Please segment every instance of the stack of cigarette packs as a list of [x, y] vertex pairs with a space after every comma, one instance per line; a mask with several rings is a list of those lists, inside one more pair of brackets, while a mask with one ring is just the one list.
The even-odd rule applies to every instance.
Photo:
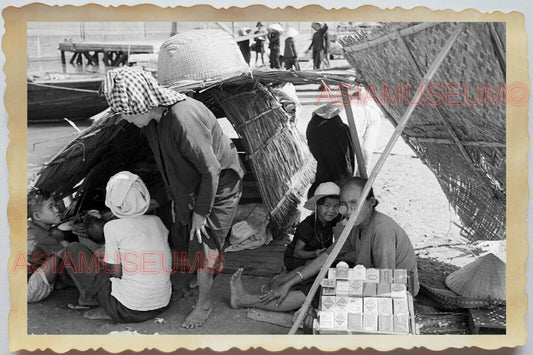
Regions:
[[410, 316], [408, 304], [407, 273], [406, 269], [377, 269], [371, 268], [367, 269], [360, 264], [350, 269], [346, 263], [341, 262], [334, 268], [329, 268], [328, 277], [321, 281], [321, 296], [319, 318], [320, 333], [332, 333], [346, 334], [357, 333], [409, 334], [409, 323]]

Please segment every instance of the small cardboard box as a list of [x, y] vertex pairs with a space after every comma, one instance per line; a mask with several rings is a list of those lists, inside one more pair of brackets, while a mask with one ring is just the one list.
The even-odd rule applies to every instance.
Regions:
[[380, 314], [379, 316], [378, 314], [378, 330], [381, 332], [389, 333], [393, 333], [394, 329], [393, 324], [393, 315], [384, 315]]
[[349, 297], [348, 301], [347, 310], [349, 313], [362, 314], [363, 312], [363, 298], [359, 297]]
[[379, 297], [391, 297], [391, 284], [389, 283], [384, 283], [380, 282], [377, 286], [377, 291], [376, 295]]
[[349, 286], [348, 295], [351, 296], [362, 296], [363, 292], [363, 281], [359, 280], [350, 280], [349, 282]]
[[337, 280], [348, 280], [349, 278], [349, 268], [347, 267], [337, 267], [336, 270], [335, 276]]
[[328, 277], [326, 278], [334, 280], [336, 279], [336, 268], [329, 268], [328, 271]]
[[374, 297], [365, 297], [363, 301], [364, 308], [363, 309], [363, 313], [365, 314], [370, 313], [368, 314], [373, 313], [378, 314], [378, 305], [377, 301], [378, 299]]
[[322, 311], [320, 312], [319, 321], [320, 329], [334, 329], [334, 312], [332, 311]]
[[409, 317], [407, 314], [397, 315], [396, 314], [393, 316], [394, 322], [393, 328], [395, 333], [405, 334], [409, 333]]
[[336, 283], [336, 290], [337, 294], [339, 293], [343, 293], [348, 294], [349, 292], [349, 281], [347, 280], [337, 280]]
[[324, 311], [333, 311], [336, 307], [336, 296], [326, 296], [322, 295], [321, 298], [321, 310]]
[[336, 294], [336, 287], [322, 287], [322, 295], [325, 296], [335, 296]]
[[366, 268], [362, 265], [357, 265], [352, 269], [353, 271], [353, 276], [354, 280], [358, 280], [365, 281], [366, 279]]
[[364, 282], [363, 287], [363, 296], [366, 297], [371, 297], [376, 295], [377, 293], [377, 285], [379, 284], [372, 282]]
[[334, 329], [339, 330], [347, 330], [347, 327], [348, 313], [344, 311], [335, 311], [334, 314]]
[[408, 308], [408, 302], [406, 298], [394, 298], [393, 301], [393, 311], [396, 316], [396, 314], [400, 315], [404, 315], [409, 313]]
[[322, 279], [321, 282], [321, 286], [327, 288], [334, 288], [336, 285], [336, 280], [330, 279]]
[[369, 313], [364, 313], [363, 316], [363, 331], [368, 332], [377, 332], [378, 328], [378, 315], [376, 312], [375, 314]]
[[365, 281], [368, 282], [370, 282], [379, 283], [380, 277], [379, 279], [380, 273], [379, 269], [371, 268], [370, 268], [366, 270], [366, 277]]
[[338, 296], [338, 294], [335, 298], [335, 302], [337, 310], [342, 311], [347, 311], [347, 309], [349, 302], [349, 298], [346, 294], [346, 296]]
[[382, 283], [392, 283], [393, 281], [393, 270], [391, 269], [379, 269], [379, 282]]
[[363, 315], [360, 313], [348, 313], [348, 322], [347, 327], [348, 325], [348, 330], [352, 332], [362, 332], [363, 330]]
[[393, 305], [392, 298], [377, 298], [378, 310], [378, 314], [383, 315], [392, 315], [393, 313]]
[[407, 292], [406, 284], [398, 284], [394, 283], [392, 284], [391, 285], [391, 297], [396, 298], [406, 298], [407, 296]]
[[406, 284], [407, 282], [407, 270], [405, 269], [394, 269], [393, 276], [394, 277], [393, 282], [399, 284]]

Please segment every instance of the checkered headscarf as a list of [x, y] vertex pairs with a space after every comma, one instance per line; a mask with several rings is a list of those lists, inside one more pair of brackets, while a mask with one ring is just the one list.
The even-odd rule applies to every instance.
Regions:
[[149, 73], [139, 69], [128, 67], [122, 67], [108, 71], [100, 87], [100, 95], [104, 95], [113, 112], [122, 113], [127, 115], [140, 114], [150, 111], [153, 107], [162, 106], [169, 106], [185, 99], [185, 95], [163, 87], [159, 85], [155, 78]]

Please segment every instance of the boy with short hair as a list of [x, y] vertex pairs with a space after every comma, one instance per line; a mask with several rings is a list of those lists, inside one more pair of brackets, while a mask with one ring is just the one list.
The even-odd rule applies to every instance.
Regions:
[[29, 219], [27, 229], [27, 251], [28, 265], [27, 302], [38, 302], [49, 296], [54, 287], [54, 283], [58, 275], [57, 272], [68, 242], [64, 240], [62, 232], [52, 227], [60, 222], [61, 214], [55, 205], [55, 201], [49, 193], [35, 189], [29, 192], [27, 200], [28, 215]]

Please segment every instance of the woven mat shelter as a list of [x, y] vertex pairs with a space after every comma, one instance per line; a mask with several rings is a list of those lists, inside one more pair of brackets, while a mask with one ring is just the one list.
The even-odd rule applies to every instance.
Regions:
[[[471, 240], [491, 240], [504, 239], [506, 235], [505, 222], [506, 175], [505, 146], [506, 129], [505, 102], [501, 103], [505, 82], [505, 25], [501, 23], [467, 23], [432, 80], [433, 92], [439, 92], [440, 98], [427, 90], [402, 134], [404, 139], [436, 176], [449, 201], [463, 222], [462, 234]], [[400, 120], [426, 71], [456, 27], [457, 23], [383, 23], [374, 34], [347, 36], [340, 40], [347, 60], [361, 75], [368, 90], [373, 91], [382, 108], [395, 124]], [[459, 94], [446, 97], [446, 88]]]

